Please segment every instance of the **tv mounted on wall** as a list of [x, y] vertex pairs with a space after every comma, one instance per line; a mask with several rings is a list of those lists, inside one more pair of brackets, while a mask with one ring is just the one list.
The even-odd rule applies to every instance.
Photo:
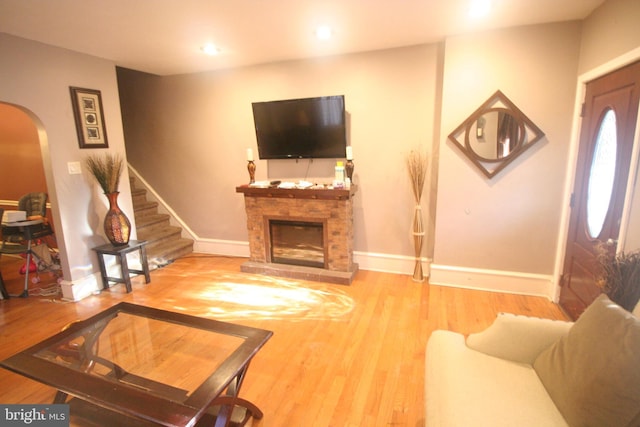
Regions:
[[345, 103], [343, 95], [298, 99], [294, 99], [252, 103], [254, 122], [260, 159], [341, 158], [345, 158], [346, 146], [346, 132]]

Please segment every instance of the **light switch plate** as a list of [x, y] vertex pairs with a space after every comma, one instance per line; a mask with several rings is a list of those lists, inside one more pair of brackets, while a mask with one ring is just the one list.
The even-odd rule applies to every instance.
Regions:
[[68, 162], [68, 172], [70, 175], [75, 174], [81, 174], [81, 166], [80, 162]]

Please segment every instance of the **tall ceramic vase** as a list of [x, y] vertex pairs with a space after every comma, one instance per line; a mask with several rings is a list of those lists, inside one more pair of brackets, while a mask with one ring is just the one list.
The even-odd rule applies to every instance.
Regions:
[[421, 252], [422, 254], [423, 241], [425, 234], [423, 225], [421, 205], [417, 204], [414, 211], [413, 226], [414, 247], [415, 259], [415, 264], [413, 276], [413, 280], [417, 282], [424, 282], [424, 276], [422, 266], [422, 261]]
[[128, 244], [131, 231], [131, 225], [129, 220], [122, 210], [119, 208], [117, 199], [118, 199], [119, 192], [105, 193], [105, 194], [109, 202], [109, 209], [105, 217], [104, 224], [104, 229], [107, 239], [115, 246], [123, 246]]

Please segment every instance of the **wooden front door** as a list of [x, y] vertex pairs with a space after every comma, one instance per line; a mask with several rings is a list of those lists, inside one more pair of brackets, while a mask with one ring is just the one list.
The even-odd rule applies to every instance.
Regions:
[[560, 303], [564, 310], [575, 320], [601, 292], [595, 283], [598, 272], [597, 254], [599, 250], [615, 251], [620, 230], [621, 217], [624, 204], [640, 96], [640, 61], [587, 83], [578, 155], [578, 160], [572, 197], [568, 237], [561, 283]]

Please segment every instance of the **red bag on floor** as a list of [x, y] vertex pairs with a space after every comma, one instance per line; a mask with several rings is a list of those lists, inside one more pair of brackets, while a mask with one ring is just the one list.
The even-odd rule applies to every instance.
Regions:
[[[29, 272], [32, 273], [37, 271], [37, 266], [34, 262], [32, 257], [30, 260]], [[23, 275], [26, 274], [26, 261], [25, 263], [21, 268], [19, 273]]]

